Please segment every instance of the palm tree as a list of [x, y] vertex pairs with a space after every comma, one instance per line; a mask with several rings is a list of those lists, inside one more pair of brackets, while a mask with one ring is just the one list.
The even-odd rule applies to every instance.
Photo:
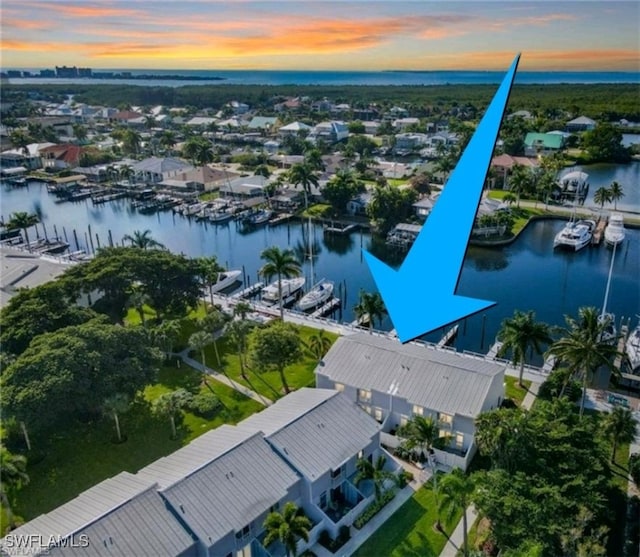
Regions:
[[171, 156], [173, 147], [176, 142], [175, 133], [169, 130], [165, 130], [161, 135], [159, 139], [159, 143], [166, 151], [169, 156]]
[[318, 178], [313, 169], [308, 163], [297, 163], [293, 165], [289, 171], [289, 179], [296, 187], [301, 186], [303, 190], [305, 199], [305, 209], [308, 209], [308, 197], [311, 193], [312, 186], [317, 188], [319, 183]]
[[209, 146], [209, 142], [200, 137], [190, 137], [184, 144], [182, 148], [182, 155], [186, 158], [190, 159], [193, 165], [196, 166], [199, 154], [203, 148], [205, 144]]
[[394, 475], [392, 472], [384, 470], [386, 463], [386, 457], [381, 455], [376, 459], [375, 464], [366, 459], [362, 458], [357, 461], [356, 466], [358, 471], [355, 477], [355, 482], [356, 486], [365, 481], [369, 480], [373, 482], [374, 487], [375, 499], [379, 500], [386, 480], [393, 479]]
[[121, 430], [119, 420], [119, 414], [123, 414], [129, 409], [130, 401], [129, 397], [125, 394], [121, 393], [117, 393], [106, 399], [103, 404], [103, 409], [105, 413], [113, 418], [115, 423], [118, 441], [118, 442], [122, 442]]
[[139, 133], [131, 129], [128, 129], [123, 132], [122, 136], [123, 146], [126, 152], [133, 153], [131, 154], [137, 155], [140, 149], [142, 140]]
[[233, 309], [233, 317], [239, 317], [243, 320], [246, 319], [248, 314], [252, 312], [252, 308], [250, 304], [246, 302], [242, 301], [236, 304]]
[[195, 161], [199, 166], [203, 166], [214, 161], [214, 155], [211, 143], [208, 141], [201, 141], [198, 146], [195, 157]]
[[247, 348], [247, 339], [249, 334], [253, 327], [253, 324], [247, 320], [242, 318], [229, 321], [225, 327], [225, 333], [235, 345], [236, 345], [239, 359], [241, 376], [248, 382], [245, 369], [245, 356]]
[[465, 557], [469, 556], [468, 547], [468, 541], [467, 537], [468, 529], [466, 509], [471, 503], [476, 489], [474, 479], [468, 476], [459, 468], [455, 468], [441, 480], [439, 493], [440, 497], [439, 506], [439, 511], [445, 515], [445, 520], [449, 521], [462, 510], [463, 528], [463, 553]]
[[148, 229], [142, 232], [135, 230], [132, 235], [128, 235], [128, 234], [123, 237], [123, 240], [130, 242], [132, 247], [143, 249], [156, 248], [161, 249], [165, 247], [164, 245], [158, 242], [150, 236], [152, 232]]
[[601, 187], [596, 190], [594, 194], [593, 201], [600, 206], [601, 211], [602, 211], [605, 203], [611, 203], [612, 199], [611, 191], [605, 187]]
[[309, 539], [309, 531], [312, 527], [312, 523], [293, 502], [287, 502], [284, 506], [282, 513], [274, 512], [270, 513], [265, 519], [264, 526], [266, 532], [266, 536], [264, 540], [264, 546], [267, 547], [278, 540], [285, 546], [288, 557], [296, 557], [297, 553], [297, 542], [298, 538], [302, 538], [307, 543]]
[[122, 179], [126, 179], [129, 184], [131, 185], [131, 179], [135, 174], [135, 170], [129, 165], [124, 165], [120, 166], [118, 170], [119, 178]]
[[326, 336], [324, 330], [320, 328], [317, 333], [313, 334], [305, 345], [309, 353], [313, 355], [319, 363], [321, 362], [323, 357], [331, 347], [332, 343], [331, 339]]
[[304, 153], [304, 161], [312, 170], [317, 171], [325, 171], [325, 165], [322, 159], [322, 155], [319, 149], [315, 148], [310, 148], [312, 149], [307, 149]]
[[154, 331], [156, 345], [165, 353], [167, 358], [168, 358], [173, 351], [173, 348], [179, 337], [182, 328], [180, 321], [175, 319], [173, 320], [167, 320], [162, 322]]
[[23, 230], [25, 237], [25, 241], [27, 245], [27, 249], [31, 251], [30, 243], [27, 229], [35, 225], [39, 222], [38, 216], [35, 214], [30, 214], [26, 212], [15, 212], [6, 225], [7, 230], [19, 229]]
[[372, 332], [376, 320], [381, 322], [383, 317], [387, 312], [382, 298], [378, 292], [374, 293], [368, 293], [362, 290], [360, 290], [359, 301], [354, 308], [355, 313], [359, 321], [362, 321], [368, 318], [370, 332]]
[[542, 353], [541, 345], [552, 343], [548, 324], [542, 323], [535, 322], [535, 314], [532, 310], [526, 313], [516, 310], [513, 317], [504, 320], [498, 335], [498, 340], [503, 342], [498, 354], [502, 356], [509, 351], [512, 353], [512, 360], [515, 365], [520, 364], [519, 377], [519, 386], [523, 388], [523, 375], [527, 352], [532, 349], [537, 355]]
[[0, 445], [0, 502], [6, 511], [8, 524], [11, 528], [15, 525], [12, 510], [11, 501], [13, 494], [23, 486], [29, 484], [29, 477], [26, 472], [27, 460], [24, 456], [10, 453], [6, 446]]
[[584, 307], [579, 309], [579, 321], [569, 317], [565, 317], [568, 326], [564, 332], [564, 336], [551, 345], [549, 352], [567, 364], [573, 375], [582, 371], [583, 390], [579, 416], [583, 416], [586, 397], [586, 391], [590, 375], [596, 371], [601, 365], [612, 371], [616, 371], [611, 360], [617, 353], [616, 347], [609, 342], [603, 339], [603, 335], [609, 323], [599, 320], [599, 311], [594, 307]]
[[279, 304], [281, 320], [284, 320], [284, 312], [282, 294], [282, 278], [290, 278], [300, 276], [301, 272], [301, 267], [292, 250], [282, 250], [276, 246], [274, 246], [264, 250], [261, 254], [261, 258], [266, 262], [258, 272], [268, 281], [273, 277], [277, 275], [278, 285]]
[[209, 289], [211, 307], [214, 307], [214, 297], [213, 286], [218, 282], [220, 273], [224, 271], [224, 269], [218, 262], [215, 256], [200, 258], [198, 262], [200, 267], [200, 271], [204, 285]]
[[526, 192], [530, 184], [530, 178], [531, 178], [529, 170], [522, 165], [516, 163], [512, 168], [509, 183], [510, 190], [516, 192], [517, 200], [517, 207], [520, 207], [520, 198], [522, 193]]
[[210, 333], [218, 366], [222, 366], [218, 350], [216, 338], [216, 333], [223, 327], [227, 320], [227, 316], [220, 310], [217, 307], [213, 306], [200, 322], [201, 326]]
[[629, 443], [633, 441], [637, 433], [637, 423], [631, 410], [617, 405], [605, 419], [604, 428], [605, 434], [612, 439], [612, 446], [611, 463], [615, 462], [615, 457], [618, 445], [621, 443]]
[[609, 190], [610, 198], [614, 203], [614, 210], [617, 210], [617, 201], [621, 199], [624, 195], [622, 187], [616, 180], [610, 186]]
[[163, 417], [169, 417], [172, 429], [172, 439], [177, 438], [177, 432], [175, 419], [185, 407], [189, 405], [193, 399], [193, 395], [184, 389], [181, 388], [171, 392], [163, 394], [155, 400], [152, 408], [155, 415]]
[[191, 349], [195, 351], [199, 351], [201, 356], [202, 372], [206, 379], [207, 373], [205, 351], [206, 347], [210, 345], [213, 341], [213, 335], [205, 331], [199, 331], [190, 335], [188, 342]]

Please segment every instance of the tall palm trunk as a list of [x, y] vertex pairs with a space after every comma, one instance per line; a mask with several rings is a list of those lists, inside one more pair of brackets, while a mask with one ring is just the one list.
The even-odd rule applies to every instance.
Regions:
[[519, 377], [518, 386], [522, 388], [524, 387], [523, 383], [524, 363], [524, 356], [523, 356], [520, 363]]
[[113, 411], [113, 417], [115, 422], [116, 430], [117, 434], [118, 442], [122, 442], [119, 420], [117, 413], [118, 412]]
[[0, 502], [5, 511], [8, 524], [11, 530], [15, 525], [15, 523], [12, 508], [7, 495], [4, 490], [0, 490]]
[[282, 296], [282, 286], [281, 282], [282, 282], [280, 273], [279, 275], [278, 273], [278, 285], [279, 301], [279, 305], [281, 321], [284, 321], [284, 308]]
[[463, 508], [463, 551], [464, 557], [468, 557], [468, 534], [467, 513], [466, 504]]
[[29, 451], [31, 450], [31, 445], [30, 440], [26, 426], [23, 420], [20, 424], [21, 431], [22, 431], [26, 446]]
[[173, 414], [170, 416], [170, 420], [172, 429], [172, 438], [175, 439], [177, 438], [177, 431], [175, 422], [175, 418]]
[[588, 370], [585, 369], [583, 377], [583, 389], [581, 401], [580, 412], [580, 418], [582, 418], [583, 417], [586, 400], [586, 394], [588, 382]]
[[27, 250], [31, 253], [31, 249], [29, 237], [27, 229], [27, 227], [24, 227], [23, 229], [27, 246]]
[[286, 394], [290, 393], [290, 389], [286, 380], [286, 379], [283, 366], [278, 369], [283, 386]]

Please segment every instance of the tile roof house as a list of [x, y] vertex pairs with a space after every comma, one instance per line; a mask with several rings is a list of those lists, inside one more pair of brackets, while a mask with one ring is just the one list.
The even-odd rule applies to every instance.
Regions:
[[[316, 542], [321, 531], [326, 529], [335, 536], [341, 526], [349, 526], [374, 498], [373, 486], [369, 480], [355, 486], [356, 462], [361, 458], [372, 460], [387, 453], [380, 447], [380, 425], [343, 395], [333, 390], [303, 388], [288, 395], [269, 407], [234, 426], [224, 425], [206, 433], [179, 450], [147, 466], [134, 475], [124, 472], [95, 486], [68, 503], [23, 525], [0, 540], [0, 551], [10, 555], [55, 555], [59, 557], [126, 556], [224, 557], [242, 555], [284, 557], [285, 548], [278, 542], [264, 548], [264, 521], [267, 515], [292, 500], [312, 522], [308, 544], [299, 539], [298, 550], [302, 551]], [[27, 534], [31, 546], [16, 548], [16, 539]], [[387, 470], [397, 472], [398, 466], [388, 457]]]
[[390, 434], [414, 415], [432, 416], [439, 424], [442, 435], [451, 435], [451, 445], [445, 450], [436, 452], [437, 461], [448, 466], [459, 466], [465, 470], [476, 450], [474, 438], [476, 417], [482, 412], [498, 407], [504, 398], [504, 365], [477, 359], [458, 353], [418, 343], [400, 344], [396, 341], [363, 333], [340, 337], [332, 347], [315, 371], [317, 388], [333, 388], [345, 394], [349, 400], [357, 403], [383, 425], [383, 443], [390, 446], [398, 446], [398, 440]]
[[53, 145], [40, 149], [40, 155], [42, 159], [43, 168], [65, 169], [68, 168], [73, 168], [79, 165], [80, 158], [84, 148], [71, 144], [60, 144]]

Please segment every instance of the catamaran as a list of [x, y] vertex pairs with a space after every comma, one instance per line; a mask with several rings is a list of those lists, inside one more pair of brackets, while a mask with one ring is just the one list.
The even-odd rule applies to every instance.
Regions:
[[591, 220], [586, 220], [574, 221], [573, 219], [554, 237], [554, 249], [559, 247], [577, 251], [587, 246], [591, 241], [595, 227], [595, 222]]

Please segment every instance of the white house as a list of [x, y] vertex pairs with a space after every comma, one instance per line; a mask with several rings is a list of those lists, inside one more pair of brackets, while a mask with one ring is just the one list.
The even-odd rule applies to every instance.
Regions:
[[316, 125], [307, 138], [311, 141], [322, 140], [329, 143], [335, 143], [347, 139], [349, 135], [348, 126], [343, 121], [330, 121], [326, 122], [322, 122]]
[[192, 165], [180, 159], [172, 157], [166, 157], [162, 158], [156, 157], [150, 157], [132, 165], [137, 181], [148, 183], [159, 183], [165, 180], [177, 177], [180, 174], [193, 169]]
[[404, 425], [413, 415], [430, 416], [437, 421], [442, 436], [450, 436], [451, 442], [446, 450], [436, 450], [436, 461], [446, 466], [458, 466], [465, 470], [476, 450], [474, 439], [476, 419], [480, 413], [499, 407], [504, 397], [504, 365], [469, 357], [465, 355], [419, 343], [400, 344], [395, 340], [362, 333], [339, 338], [316, 369], [316, 383], [318, 388], [333, 388], [346, 395], [349, 400], [356, 402], [382, 425], [382, 442], [389, 446], [399, 446], [399, 440], [393, 434], [399, 426]]

